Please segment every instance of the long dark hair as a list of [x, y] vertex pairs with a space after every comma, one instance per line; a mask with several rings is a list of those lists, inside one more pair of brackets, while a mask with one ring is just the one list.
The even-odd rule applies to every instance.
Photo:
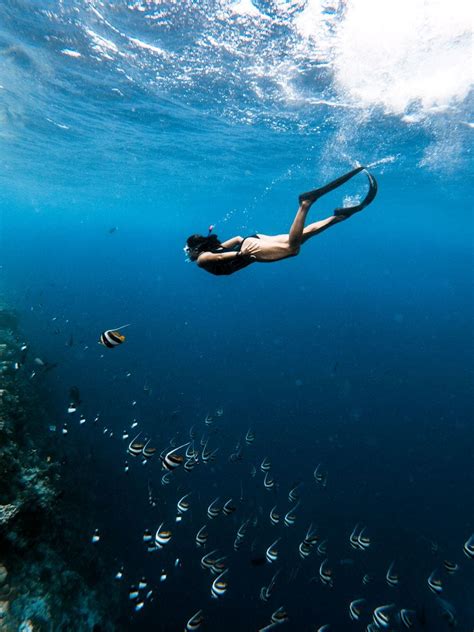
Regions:
[[216, 235], [212, 234], [207, 236], [204, 236], [197, 234], [189, 236], [186, 242], [186, 246], [188, 251], [188, 256], [191, 261], [196, 261], [200, 254], [207, 251], [212, 251], [220, 247], [221, 243]]

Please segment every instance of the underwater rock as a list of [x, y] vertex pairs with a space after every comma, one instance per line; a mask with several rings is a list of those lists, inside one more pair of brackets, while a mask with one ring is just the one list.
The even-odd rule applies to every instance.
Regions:
[[9, 601], [3, 600], [1, 601], [0, 602], [0, 621], [8, 614], [9, 608]]
[[9, 584], [5, 583], [4, 584], [0, 586], [0, 600], [5, 600], [9, 598], [11, 594], [11, 588]]
[[0, 526], [6, 525], [18, 512], [20, 507], [15, 504], [8, 504], [6, 505], [0, 505]]
[[96, 580], [104, 574], [99, 560], [81, 556], [79, 510], [72, 503], [64, 504], [59, 485], [62, 475], [61, 455], [51, 443], [51, 437], [43, 432], [51, 421], [47, 409], [47, 400], [40, 384], [32, 384], [25, 351], [29, 348], [17, 333], [17, 317], [15, 313], [4, 309], [0, 302], [0, 552], [0, 632], [47, 632], [73, 630], [77, 632], [89, 632], [98, 626], [105, 632], [112, 632], [116, 629], [111, 621], [116, 613], [118, 598], [107, 593], [106, 584]]
[[11, 310], [5, 309], [0, 308], [0, 329], [6, 329], [15, 330], [18, 325], [18, 317], [17, 313]]

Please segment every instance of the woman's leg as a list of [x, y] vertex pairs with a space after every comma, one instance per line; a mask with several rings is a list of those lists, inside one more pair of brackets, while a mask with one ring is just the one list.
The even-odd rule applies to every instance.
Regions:
[[298, 254], [300, 246], [303, 240], [303, 235], [304, 225], [309, 209], [312, 204], [312, 201], [303, 201], [299, 208], [291, 226], [289, 234], [285, 234], [273, 236], [259, 234], [258, 239], [246, 238], [243, 243], [241, 249], [242, 253], [254, 256], [259, 261], [275, 261], [294, 256]]
[[310, 201], [302, 201], [291, 226], [288, 237], [289, 249], [297, 253], [302, 242], [303, 238], [304, 225], [306, 220], [307, 214], [312, 204]]
[[306, 200], [301, 202], [288, 234], [273, 236], [262, 235], [263, 242], [260, 246], [260, 254], [266, 257], [284, 258], [297, 255], [299, 251], [300, 246], [303, 242], [304, 232], [304, 226], [308, 212], [313, 202]]
[[341, 221], [346, 218], [339, 216], [331, 216], [325, 219], [311, 224], [304, 228], [303, 235], [301, 243], [305, 243], [309, 239], [314, 236], [322, 232], [331, 226]]
[[253, 255], [257, 261], [276, 261], [293, 256], [297, 255], [299, 251], [300, 245], [313, 236], [325, 230], [334, 224], [338, 223], [346, 218], [339, 216], [333, 216], [311, 224], [305, 228], [304, 224], [310, 207], [313, 203], [308, 201], [303, 201], [299, 208], [291, 226], [289, 234], [275, 235], [277, 236], [259, 235], [258, 239], [249, 238], [245, 239], [241, 251], [244, 254]]

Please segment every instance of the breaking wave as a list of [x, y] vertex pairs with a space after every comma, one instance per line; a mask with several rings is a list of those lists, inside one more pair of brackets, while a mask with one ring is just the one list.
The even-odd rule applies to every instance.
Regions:
[[[469, 64], [471, 8], [467, 0], [448, 5], [440, 0], [400, 0], [381, 3], [370, 0], [204, 0], [198, 3], [188, 0], [121, 0], [55, 0], [35, 6], [20, 0], [2, 6], [0, 93], [0, 156], [7, 160], [28, 150], [22, 144], [26, 137], [34, 151], [47, 151], [43, 139], [57, 138], [57, 145], [48, 147], [48, 160], [62, 161], [61, 139], [67, 134], [67, 142], [98, 145], [111, 160], [130, 136], [129, 124], [160, 121], [161, 141], [167, 150], [172, 141], [166, 139], [167, 119], [192, 133], [190, 118], [210, 127], [225, 124], [260, 128], [272, 133], [320, 134], [328, 159], [335, 143], [342, 155], [361, 132], [370, 146], [377, 146], [381, 131], [376, 126], [388, 123], [398, 141], [405, 134], [419, 134], [424, 146], [416, 164], [440, 169], [461, 160], [471, 135], [472, 78]], [[136, 145], [147, 146], [155, 142], [143, 128], [133, 131]], [[372, 159], [379, 160], [391, 152], [389, 143]]]

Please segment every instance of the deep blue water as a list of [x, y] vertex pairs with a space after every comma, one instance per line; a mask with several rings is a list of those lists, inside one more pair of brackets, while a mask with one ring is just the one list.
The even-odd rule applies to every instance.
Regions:
[[[96, 551], [110, 569], [110, 591], [120, 591], [123, 611], [116, 630], [181, 630], [195, 610], [204, 609], [206, 630], [256, 630], [265, 625], [282, 604], [291, 618], [284, 629], [311, 631], [328, 622], [333, 630], [364, 630], [375, 607], [389, 603], [427, 613], [426, 630], [449, 630], [426, 578], [439, 568], [447, 601], [455, 608], [460, 631], [473, 628], [474, 570], [461, 548], [474, 530], [472, 396], [473, 361], [472, 222], [472, 93], [463, 71], [468, 44], [462, 2], [454, 16], [432, 2], [387, 3], [385, 19], [365, 2], [95, 2], [4, 2], [0, 10], [0, 150], [3, 288], [8, 301], [18, 308], [34, 356], [59, 365], [38, 382], [51, 412], [51, 442], [69, 458], [62, 475], [72, 502], [79, 503], [86, 555], [90, 555], [90, 533], [98, 527], [103, 535]], [[216, 278], [185, 262], [182, 248], [188, 235], [214, 224], [218, 236], [287, 232], [296, 211], [298, 194], [360, 164], [372, 164], [380, 193], [369, 209], [306, 243], [298, 257], [270, 265], [254, 265], [233, 276]], [[207, 431], [202, 420], [222, 405], [224, 413], [210, 431], [210, 446], [220, 448], [214, 464], [176, 473], [170, 486], [162, 486], [159, 458], [143, 466], [129, 457], [130, 474], [123, 473], [127, 442], [120, 438], [135, 418], [160, 453], [172, 438], [183, 444], [194, 424], [198, 441]], [[215, 497], [240, 499], [236, 513], [211, 521], [208, 547], [227, 555], [229, 588], [221, 600], [210, 599], [211, 575], [201, 569], [193, 537], [206, 520], [206, 507]], [[314, 551], [302, 562], [297, 549], [311, 521], [328, 542], [328, 558], [334, 570], [334, 588], [323, 587], [317, 575], [322, 558]], [[267, 513], [276, 503], [282, 515], [291, 507], [286, 495], [296, 481], [302, 481], [295, 527], [271, 526]], [[164, 551], [146, 554], [142, 540], [144, 528], [156, 529], [163, 520], [174, 531]], [[155, 589], [155, 599], [134, 615], [127, 589], [143, 575]], [[309, 217], [325, 218], [346, 194], [362, 194], [359, 181], [315, 204]], [[125, 344], [110, 351], [96, 344], [102, 331], [127, 323]], [[270, 568], [250, 565], [280, 533], [280, 560]], [[367, 553], [350, 549], [349, 536], [356, 523], [366, 526], [372, 542]], [[71, 385], [80, 388], [85, 425], [66, 413]], [[268, 455], [279, 489], [266, 492], [262, 473], [249, 474]], [[227, 460], [250, 426], [257, 436], [238, 464]], [[191, 509], [179, 525], [174, 522], [178, 498], [192, 490]], [[360, 622], [349, 621], [348, 602], [363, 596], [368, 602]], [[241, 522], [257, 518], [237, 553], [231, 545]], [[274, 595], [266, 605], [258, 597], [276, 569], [281, 568]], [[393, 559], [400, 576], [400, 586], [390, 589], [383, 578]], [[319, 462], [328, 472], [327, 489], [318, 488], [312, 475]], [[461, 569], [451, 577], [443, 570], [443, 559], [458, 561]], [[393, 29], [384, 52], [384, 26], [391, 18]], [[122, 563], [126, 572], [121, 586], [113, 577]], [[157, 498], [156, 508], [148, 504], [148, 482]], [[361, 584], [365, 572], [375, 577], [367, 587]], [[162, 567], [168, 571], [167, 582], [158, 582]], [[58, 432], [65, 421], [70, 428], [67, 437]]]

